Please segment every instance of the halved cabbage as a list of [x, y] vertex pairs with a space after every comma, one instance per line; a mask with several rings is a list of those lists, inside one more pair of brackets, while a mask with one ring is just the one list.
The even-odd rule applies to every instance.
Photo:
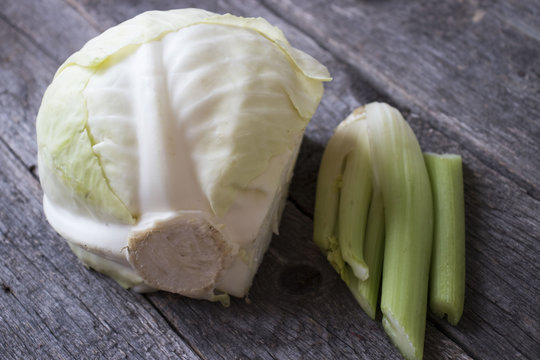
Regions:
[[85, 264], [111, 276], [124, 286], [139, 290], [162, 289], [197, 298], [224, 299], [219, 294], [246, 295], [272, 235], [277, 229], [292, 172], [305, 127], [315, 112], [323, 93], [322, 82], [331, 80], [326, 68], [308, 55], [290, 46], [281, 31], [262, 19], [220, 15], [197, 9], [147, 12], [110, 29], [90, 41], [61, 66], [45, 93], [37, 119], [38, 158], [40, 178], [44, 192], [44, 208], [48, 221], [69, 243], [75, 253]]

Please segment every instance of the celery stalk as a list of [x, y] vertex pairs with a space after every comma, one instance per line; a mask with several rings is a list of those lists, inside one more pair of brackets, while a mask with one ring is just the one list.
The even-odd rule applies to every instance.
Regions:
[[424, 157], [431, 182], [434, 206], [434, 234], [430, 281], [430, 291], [429, 298], [431, 311], [441, 318], [447, 315], [448, 322], [456, 326], [463, 312], [465, 284], [465, 234], [464, 201], [462, 167], [461, 157], [457, 155], [440, 155], [427, 153]]
[[381, 189], [384, 206], [385, 232], [385, 243], [381, 299], [381, 308], [383, 315], [383, 327], [393, 342], [407, 359], [422, 359], [423, 351], [427, 307], [428, 285], [433, 229], [433, 212], [430, 182], [420, 147], [412, 130], [397, 110], [385, 104], [373, 103], [366, 106], [367, 121], [375, 180]]
[[339, 202], [338, 223], [339, 245], [343, 259], [351, 268], [355, 276], [360, 280], [367, 280], [369, 276], [369, 270], [364, 258], [364, 244], [367, 218], [372, 189], [372, 181], [369, 148], [369, 142], [367, 136], [367, 128], [365, 119], [351, 123], [348, 130], [355, 134], [355, 143], [353, 149], [347, 157], [343, 178], [340, 198]]
[[382, 199], [379, 192], [372, 193], [372, 175], [365, 109], [360, 106], [339, 125], [325, 150], [319, 171], [314, 222], [314, 241], [320, 247], [366, 313], [374, 319], [376, 314], [381, 274], [384, 238], [384, 220]]
[[339, 205], [339, 200], [342, 183], [342, 175], [344, 170], [346, 158], [353, 148], [355, 141], [355, 137], [353, 132], [347, 130], [349, 123], [342, 122], [336, 129], [334, 134], [329, 141], [326, 147], [322, 158], [317, 181], [316, 200], [314, 215], [314, 242], [327, 257], [329, 261], [343, 279], [346, 277], [345, 271], [345, 265], [342, 258], [337, 237], [337, 224]]
[[369, 209], [365, 236], [364, 251], [365, 260], [369, 268], [370, 275], [367, 280], [357, 282], [355, 289], [351, 289], [356, 299], [364, 311], [374, 320], [376, 315], [382, 268], [384, 247], [384, 214], [382, 197], [380, 192], [374, 189]]

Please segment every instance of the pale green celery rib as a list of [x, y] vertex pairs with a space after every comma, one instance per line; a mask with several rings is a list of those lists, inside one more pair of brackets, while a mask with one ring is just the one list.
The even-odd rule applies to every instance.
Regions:
[[352, 149], [355, 141], [354, 134], [346, 130], [347, 124], [341, 123], [338, 127], [326, 146], [321, 162], [317, 181], [316, 200], [314, 215], [314, 241], [319, 248], [325, 253], [329, 261], [340, 275], [344, 277], [345, 268], [339, 248], [339, 242], [337, 239], [337, 221], [339, 205], [339, 198], [342, 181], [342, 176], [346, 158]]
[[373, 320], [376, 316], [383, 260], [384, 244], [384, 216], [383, 201], [380, 192], [375, 188], [372, 195], [367, 221], [364, 248], [364, 256], [370, 271], [370, 275], [368, 279], [364, 281], [359, 280], [351, 291], [362, 308]]
[[429, 272], [432, 242], [433, 216], [431, 187], [422, 152], [414, 133], [397, 110], [385, 104], [373, 103], [366, 106], [367, 119], [375, 181], [381, 189], [384, 206], [385, 232], [385, 243], [381, 299], [381, 310], [383, 314], [383, 327], [393, 342], [407, 359], [421, 359], [423, 355], [427, 304]]
[[[372, 173], [364, 108], [358, 108], [340, 124], [325, 151], [319, 174], [316, 202], [315, 223], [315, 241], [325, 252], [328, 259], [343, 279], [359, 304], [371, 318], [375, 318], [381, 277], [384, 242], [384, 218], [382, 198], [379, 191], [372, 191]], [[363, 281], [358, 278], [368, 279]], [[363, 268], [357, 264], [363, 264]]]
[[430, 280], [430, 288], [429, 301], [431, 311], [441, 318], [447, 315], [448, 322], [456, 326], [463, 312], [465, 285], [465, 236], [464, 201], [462, 166], [461, 156], [451, 154], [441, 155], [426, 153], [424, 158], [430, 178], [434, 205], [434, 234]]
[[338, 235], [340, 248], [343, 259], [351, 268], [355, 276], [360, 280], [367, 280], [370, 275], [369, 268], [364, 259], [364, 249], [365, 235], [368, 212], [372, 190], [372, 181], [369, 148], [369, 141], [367, 137], [367, 128], [365, 120], [352, 122], [347, 129], [355, 135], [355, 143], [353, 148], [346, 160], [339, 203], [338, 220]]

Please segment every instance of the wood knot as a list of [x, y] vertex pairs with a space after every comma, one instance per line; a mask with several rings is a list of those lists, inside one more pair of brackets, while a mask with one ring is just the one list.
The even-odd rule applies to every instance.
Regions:
[[295, 264], [287, 267], [282, 271], [279, 277], [279, 286], [292, 295], [304, 295], [317, 292], [322, 282], [322, 276], [319, 270], [311, 265], [301, 264]]
[[2, 288], [2, 291], [3, 289], [4, 293], [11, 294], [12, 292], [11, 288], [7, 285], [3, 283], [1, 284]]

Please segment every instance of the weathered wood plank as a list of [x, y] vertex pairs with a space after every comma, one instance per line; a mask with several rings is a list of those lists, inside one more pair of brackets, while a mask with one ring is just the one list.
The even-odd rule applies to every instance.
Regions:
[[[352, 35], [336, 34], [349, 24], [339, 10], [312, 24], [311, 20], [324, 15], [319, 9], [342, 2], [272, 2], [263, 5], [254, 1], [177, 2], [173, 1], [127, 3], [105, 0], [100, 2], [67, 0], [42, 2], [13, 2], [0, 11], [0, 33], [5, 40], [0, 45], [0, 111], [2, 150], [11, 149], [5, 160], [10, 163], [22, 162], [29, 169], [35, 162], [33, 122], [41, 94], [59, 63], [100, 30], [152, 8], [201, 6], [214, 11], [264, 17], [283, 28], [293, 44], [309, 52], [328, 66], [336, 79], [328, 85], [321, 107], [310, 125], [301, 152], [291, 192], [292, 202], [285, 214], [281, 237], [276, 237], [253, 286], [250, 305], [236, 299], [228, 310], [222, 306], [161, 293], [146, 296], [181, 337], [176, 336], [143, 297], [124, 291], [106, 277], [82, 270], [64, 244], [43, 222], [35, 183], [36, 198], [29, 202], [1, 201], [2, 221], [14, 228], [2, 242], [13, 259], [0, 267], [0, 280], [7, 279], [5, 294], [37, 294], [48, 304], [43, 311], [28, 299], [18, 303], [13, 300], [1, 311], [11, 322], [1, 328], [0, 343], [14, 345], [8, 356], [15, 358], [32, 351], [36, 339], [43, 339], [44, 353], [56, 358], [69, 358], [86, 347], [82, 332], [97, 322], [97, 329], [90, 329], [88, 356], [117, 358], [122, 352], [137, 357], [135, 349], [121, 343], [142, 331], [140, 307], [146, 320], [167, 334], [163, 341], [193, 357], [186, 344], [196, 353], [209, 358], [242, 358], [399, 357], [379, 325], [363, 315], [341, 282], [311, 244], [311, 223], [315, 178], [322, 150], [336, 124], [358, 105], [376, 99], [395, 103], [404, 111], [426, 150], [458, 152], [464, 155], [467, 211], [467, 295], [464, 318], [457, 328], [432, 318], [426, 333], [426, 358], [454, 358], [466, 356], [462, 349], [476, 358], [510, 357], [527, 358], [539, 353], [539, 314], [533, 299], [538, 298], [538, 218], [540, 207], [529, 170], [536, 160], [507, 161], [520, 151], [538, 137], [534, 121], [521, 120], [530, 130], [520, 145], [522, 131], [514, 127], [519, 119], [507, 119], [489, 109], [447, 112], [460, 96], [433, 97], [425, 87], [433, 86], [433, 65], [411, 85], [406, 84], [413, 75], [405, 73], [412, 60], [400, 65], [385, 58], [381, 50], [365, 55], [359, 45], [375, 47], [367, 35], [358, 38], [356, 22]], [[352, 15], [360, 9], [372, 9], [362, 19], [367, 28], [385, 38], [382, 47], [398, 40], [424, 49], [427, 44], [411, 44], [418, 37], [429, 43], [428, 22], [406, 25], [431, 7], [423, 3], [410, 5], [346, 2]], [[538, 7], [522, 2], [529, 15], [520, 17], [512, 13], [517, 5], [492, 5], [490, 14], [503, 23], [499, 11], [510, 13], [502, 38], [519, 40], [524, 32], [528, 40], [511, 48], [528, 52], [538, 35], [531, 20]], [[513, 112], [520, 103], [529, 106], [527, 114], [533, 116], [539, 112], [529, 92], [537, 89], [539, 82], [534, 61], [524, 71], [522, 89], [516, 92], [514, 81], [508, 89], [510, 99], [497, 100], [494, 108]], [[425, 65], [434, 59], [448, 67], [456, 66], [453, 61], [468, 56], [452, 36], [452, 24], [446, 24], [437, 36], [449, 36], [452, 43], [412, 57]], [[455, 78], [455, 87], [473, 98], [457, 105], [476, 105], [486, 95], [464, 80], [472, 70], [466, 69]], [[62, 323], [67, 318], [49, 319], [59, 313], [53, 301], [83, 317], [83, 326]], [[376, 23], [380, 20], [394, 20], [407, 31], [391, 40], [389, 30]], [[16, 186], [20, 194], [28, 181], [19, 182], [8, 171], [2, 172], [2, 186]], [[487, 114], [497, 115], [492, 129], [484, 129], [478, 138], [470, 136], [489, 121], [473, 117]], [[24, 220], [5, 211], [15, 203], [17, 213], [30, 212], [35, 220], [28, 229]], [[141, 349], [158, 341], [152, 329], [135, 343]], [[472, 64], [479, 68], [495, 69], [508, 65], [509, 59], [487, 58], [504, 64]], [[115, 329], [104, 315], [121, 322], [119, 333], [104, 341], [104, 334]], [[47, 292], [27, 279], [40, 275], [53, 292]], [[503, 155], [496, 154], [490, 136], [503, 145]], [[396, 13], [374, 11], [379, 6], [392, 6]], [[13, 238], [28, 238], [32, 245], [14, 243]], [[448, 64], [442, 61], [449, 49], [460, 53], [449, 56]], [[35, 230], [50, 243], [44, 243], [31, 235]], [[479, 35], [475, 32], [465, 45], [475, 44]], [[61, 336], [74, 331], [73, 344]], [[458, 7], [458, 14], [480, 15]], [[106, 298], [94, 305], [94, 295]], [[17, 310], [23, 313], [24, 320], [16, 320]], [[509, 134], [503, 133], [507, 124], [513, 126]], [[467, 31], [481, 31], [468, 24]], [[23, 175], [24, 167], [13, 165]], [[363, 44], [352, 44], [360, 38]]]
[[[35, 142], [35, 128], [33, 120], [39, 106], [44, 89], [54, 74], [56, 65], [25, 36], [20, 34], [14, 26], [9, 23], [0, 14], [0, 36], [2, 40], [0, 44], [0, 101], [2, 134], [9, 145], [21, 159], [28, 168], [36, 163], [35, 155], [37, 150]], [[27, 56], [33, 52], [34, 56]]]
[[[62, 3], [63, 6], [55, 6], [56, 1], [52, 2], [44, 0], [37, 0], [39, 1], [25, 2], [11, 1], [3, 2], [0, 12], [2, 15], [2, 19], [16, 29], [20, 36], [26, 37], [30, 41], [40, 50], [43, 55], [48, 57], [59, 64], [65, 60], [76, 49], [80, 49], [84, 44], [88, 40], [96, 35], [98, 31], [87, 23], [76, 11], [66, 4]], [[85, 27], [80, 25], [85, 23]], [[58, 43], [61, 39], [62, 43]]]
[[1, 5], [0, 14], [0, 35], [2, 39], [0, 43], [1, 64], [0, 71], [0, 83], [2, 87], [0, 94], [0, 106], [2, 110], [2, 135], [8, 145], [29, 169], [35, 173], [36, 163], [35, 118], [45, 89], [52, 79], [59, 65], [76, 49], [82, 47], [87, 40], [97, 34], [96, 30], [78, 25], [85, 20], [78, 17], [75, 11], [66, 6], [56, 8], [46, 1], [38, 1], [26, 4], [22, 2], [11, 1]]

